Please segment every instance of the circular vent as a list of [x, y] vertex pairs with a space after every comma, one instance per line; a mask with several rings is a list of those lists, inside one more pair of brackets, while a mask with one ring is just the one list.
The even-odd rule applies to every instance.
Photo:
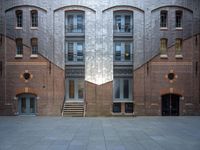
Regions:
[[30, 78], [30, 73], [24, 73], [23, 76], [25, 80], [31, 79]]
[[168, 75], [168, 79], [171, 80], [173, 80], [175, 78], [175, 74], [173, 73], [169, 73]]

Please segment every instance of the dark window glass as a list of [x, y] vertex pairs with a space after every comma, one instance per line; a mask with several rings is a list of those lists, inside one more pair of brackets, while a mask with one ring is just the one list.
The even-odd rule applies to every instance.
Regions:
[[125, 103], [125, 113], [133, 113], [133, 103]]
[[23, 18], [23, 14], [21, 10], [17, 10], [16, 13], [16, 26], [18, 27], [22, 27]]
[[113, 103], [113, 112], [116, 113], [120, 113], [121, 111], [121, 103]]
[[26, 113], [26, 99], [27, 98], [23, 97], [21, 99], [21, 113]]
[[120, 79], [115, 79], [114, 82], [115, 96], [115, 98], [120, 98]]
[[35, 113], [35, 98], [31, 97], [30, 100], [30, 113]]
[[123, 88], [124, 98], [129, 98], [129, 80], [123, 80], [124, 84], [123, 83]]
[[122, 52], [121, 43], [116, 43], [115, 46], [115, 60], [120, 61], [121, 59], [121, 52], [122, 54], [121, 50]]
[[182, 11], [176, 11], [176, 27], [178, 28], [182, 27]]
[[37, 38], [32, 38], [31, 40], [32, 54], [38, 54], [38, 45]]
[[69, 80], [69, 98], [74, 98], [75, 97], [75, 93], [74, 90], [75, 92], [75, 87], [74, 80]]
[[173, 80], [175, 76], [175, 74], [173, 73], [169, 73], [168, 75], [168, 79], [171, 80]]
[[78, 42], [76, 46], [77, 54], [77, 61], [83, 61], [83, 43]]
[[22, 40], [23, 39], [20, 38], [16, 39], [16, 54], [21, 55], [23, 54], [23, 45]]
[[79, 99], [83, 99], [83, 95], [84, 83], [83, 81], [79, 81], [78, 84], [78, 97]]
[[125, 32], [130, 32], [131, 30], [131, 16], [130, 15], [126, 15], [125, 18]]
[[25, 80], [29, 80], [30, 78], [30, 73], [24, 73], [23, 76]]
[[4, 75], [3, 74], [3, 64], [1, 60], [0, 62], [0, 76]]
[[124, 56], [126, 61], [129, 61], [131, 58], [131, 47], [130, 43], [125, 43], [125, 56]]
[[161, 11], [160, 18], [160, 27], [167, 27], [167, 11]]
[[77, 32], [83, 32], [83, 15], [77, 15]]
[[73, 43], [69, 42], [71, 43], [68, 43], [68, 61], [73, 61], [74, 59], [74, 49], [73, 51], [74, 47], [73, 49]]
[[31, 26], [34, 27], [38, 27], [38, 12], [36, 10], [32, 10], [31, 13], [31, 19], [32, 23]]

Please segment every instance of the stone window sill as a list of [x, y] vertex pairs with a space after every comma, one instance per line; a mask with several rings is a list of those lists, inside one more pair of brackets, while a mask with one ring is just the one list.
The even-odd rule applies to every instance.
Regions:
[[38, 58], [38, 55], [36, 54], [31, 54], [30, 58]]
[[182, 59], [184, 57], [180, 54], [174, 56], [176, 57], [174, 58], [178, 59]]
[[168, 27], [160, 27], [160, 30], [168, 30]]
[[38, 30], [38, 27], [31, 27], [31, 30]]
[[183, 30], [183, 28], [181, 27], [176, 27], [176, 30]]
[[15, 27], [15, 29], [20, 30], [24, 29], [21, 27]]
[[160, 58], [165, 59], [169, 58], [168, 57], [168, 55], [166, 54], [162, 54], [161, 53]]
[[17, 54], [16, 53], [15, 58], [23, 58], [23, 55], [19, 54]]

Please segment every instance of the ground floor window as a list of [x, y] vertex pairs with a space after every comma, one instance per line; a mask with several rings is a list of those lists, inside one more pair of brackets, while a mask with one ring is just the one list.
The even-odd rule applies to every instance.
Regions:
[[132, 79], [128, 78], [115, 78], [114, 80], [114, 84], [113, 88], [114, 90], [113, 94], [114, 92], [113, 98], [116, 100], [132, 100]]
[[113, 103], [113, 112], [116, 113], [120, 113], [121, 111], [121, 103]]
[[66, 95], [68, 100], [83, 100], [84, 96], [84, 80], [79, 78], [70, 78], [66, 80], [66, 87], [67, 87], [66, 91]]
[[125, 113], [133, 113], [133, 103], [125, 103]]

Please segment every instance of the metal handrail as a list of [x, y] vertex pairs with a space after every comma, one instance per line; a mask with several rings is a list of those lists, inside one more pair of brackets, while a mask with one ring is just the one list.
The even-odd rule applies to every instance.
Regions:
[[[65, 54], [66, 60], [66, 62], [84, 62], [84, 58], [85, 60], [84, 55], [85, 54], [80, 55], [74, 54]], [[72, 58], [70, 61], [69, 57], [73, 57]]]
[[113, 31], [116, 33], [131, 33], [133, 30], [133, 26], [131, 25], [120, 25], [120, 26], [117, 24], [116, 23], [113, 27]]
[[65, 100], [66, 97], [64, 95], [64, 99], [63, 102], [61, 106], [61, 113], [63, 117], [63, 112], [64, 108]]
[[78, 25], [65, 25], [65, 29], [66, 33], [84, 33], [85, 31], [85, 26], [82, 24]]

